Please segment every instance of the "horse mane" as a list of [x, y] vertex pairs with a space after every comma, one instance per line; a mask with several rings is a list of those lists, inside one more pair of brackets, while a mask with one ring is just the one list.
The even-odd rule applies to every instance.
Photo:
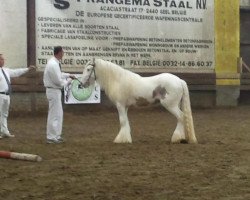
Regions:
[[97, 70], [101, 73], [102, 73], [102, 77], [105, 79], [111, 79], [116, 80], [120, 75], [124, 74], [126, 70], [115, 64], [111, 62], [100, 59], [96, 59], [95, 61], [96, 69]]
[[112, 100], [117, 99], [119, 95], [121, 92], [126, 96], [125, 92], [126, 93], [131, 93], [133, 89], [131, 83], [135, 83], [136, 85], [136, 81], [141, 76], [126, 69], [125, 69], [118, 65], [109, 61], [107, 61], [100, 59], [96, 59], [95, 62], [95, 69], [97, 78], [97, 82], [102, 86], [102, 88], [105, 92], [111, 99]]

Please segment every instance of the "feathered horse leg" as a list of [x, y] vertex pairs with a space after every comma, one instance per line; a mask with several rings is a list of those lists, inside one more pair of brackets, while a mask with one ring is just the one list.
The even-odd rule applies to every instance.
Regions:
[[184, 119], [184, 115], [182, 111], [181, 111], [177, 105], [174, 107], [172, 107], [168, 109], [170, 113], [171, 113], [176, 117], [177, 121], [177, 125], [175, 130], [172, 136], [171, 141], [172, 143], [176, 143], [187, 142], [187, 139], [185, 134]]
[[[177, 125], [172, 136], [171, 141], [172, 143], [176, 143], [187, 142], [187, 139], [185, 134], [184, 119], [184, 114], [179, 107], [180, 102], [181, 100], [182, 94], [179, 90], [175, 93], [171, 92], [171, 93], [166, 94], [160, 101], [163, 106], [172, 114], [176, 117], [177, 121]], [[182, 89], [181, 87], [180, 89]]]
[[119, 133], [116, 137], [114, 141], [116, 143], [132, 143], [132, 140], [130, 132], [130, 127], [128, 117], [127, 115], [128, 107], [124, 107], [126, 106], [119, 104], [121, 103], [117, 103], [117, 108], [119, 116], [120, 125], [120, 129]]

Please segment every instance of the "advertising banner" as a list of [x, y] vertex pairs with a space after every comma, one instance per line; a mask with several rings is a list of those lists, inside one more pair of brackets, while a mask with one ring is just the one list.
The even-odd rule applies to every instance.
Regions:
[[41, 67], [45, 67], [48, 57], [53, 55], [53, 46], [58, 45], [64, 46], [65, 56], [62, 62], [63, 67], [82, 67], [90, 58], [100, 58], [111, 61], [125, 68], [136, 69], [136, 68], [145, 69], [182, 69], [213, 70], [215, 65], [214, 60], [214, 1], [202, 0], [41, 0], [36, 0], [36, 17], [37, 65]]

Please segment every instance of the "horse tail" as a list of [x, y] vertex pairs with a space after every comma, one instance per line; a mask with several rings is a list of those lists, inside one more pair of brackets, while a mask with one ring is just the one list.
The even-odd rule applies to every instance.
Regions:
[[186, 135], [189, 143], [197, 143], [197, 139], [196, 139], [194, 127], [192, 114], [191, 107], [189, 92], [188, 87], [185, 81], [183, 80], [182, 79], [183, 95], [181, 105], [182, 110], [184, 114], [184, 123]]

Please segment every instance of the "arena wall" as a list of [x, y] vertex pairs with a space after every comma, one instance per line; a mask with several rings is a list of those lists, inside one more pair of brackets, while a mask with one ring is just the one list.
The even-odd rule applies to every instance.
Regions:
[[238, 60], [240, 56], [240, 46], [239, 48], [240, 35], [239, 31], [240, 29], [239, 24], [240, 20], [239, 15], [239, 1], [230, 0], [228, 1], [220, 1], [216, 0], [215, 21], [216, 41], [215, 39], [216, 63], [215, 71], [216, 75], [216, 105], [237, 105], [240, 92], [240, 71], [238, 67]]
[[[207, 72], [199, 72], [183, 70], [179, 70], [167, 71], [177, 75], [186, 80], [189, 86], [192, 106], [197, 107], [230, 106], [234, 106], [238, 105], [240, 93], [241, 81], [241, 76], [239, 62], [240, 55], [239, 54], [240, 26], [239, 28], [240, 18], [239, 2], [234, 0], [215, 0], [215, 25], [215, 69]], [[6, 65], [11, 66], [26, 66], [31, 64], [36, 65], [36, 37], [35, 14], [35, 1], [31, 0], [20, 0], [22, 1], [8, 0], [9, 4], [5, 4], [3, 13], [1, 11], [1, 20], [9, 19], [9, 23], [4, 25], [3, 30], [7, 30], [3, 38], [1, 34], [1, 43], [8, 41], [9, 44], [1, 45], [0, 50], [7, 58]], [[11, 101], [11, 111], [27, 111], [34, 112], [47, 110], [47, 103], [45, 95], [45, 90], [42, 81], [43, 70], [39, 69], [36, 73], [26, 75], [22, 77], [13, 79], [12, 84], [15, 92], [12, 96]], [[144, 76], [153, 75], [160, 72], [155, 72], [151, 70], [150, 72], [146, 71], [140, 71], [140, 74]], [[105, 94], [102, 94], [102, 105], [110, 106], [109, 101], [106, 99]], [[8, 24], [16, 24], [20, 24], [12, 30]], [[83, 109], [89, 105], [77, 105]], [[17, 17], [13, 18], [13, 13], [18, 13]], [[88, 106], [93, 108], [98, 106], [92, 105]], [[79, 73], [79, 71], [72, 71], [70, 72]], [[64, 107], [70, 108], [69, 104]]]

